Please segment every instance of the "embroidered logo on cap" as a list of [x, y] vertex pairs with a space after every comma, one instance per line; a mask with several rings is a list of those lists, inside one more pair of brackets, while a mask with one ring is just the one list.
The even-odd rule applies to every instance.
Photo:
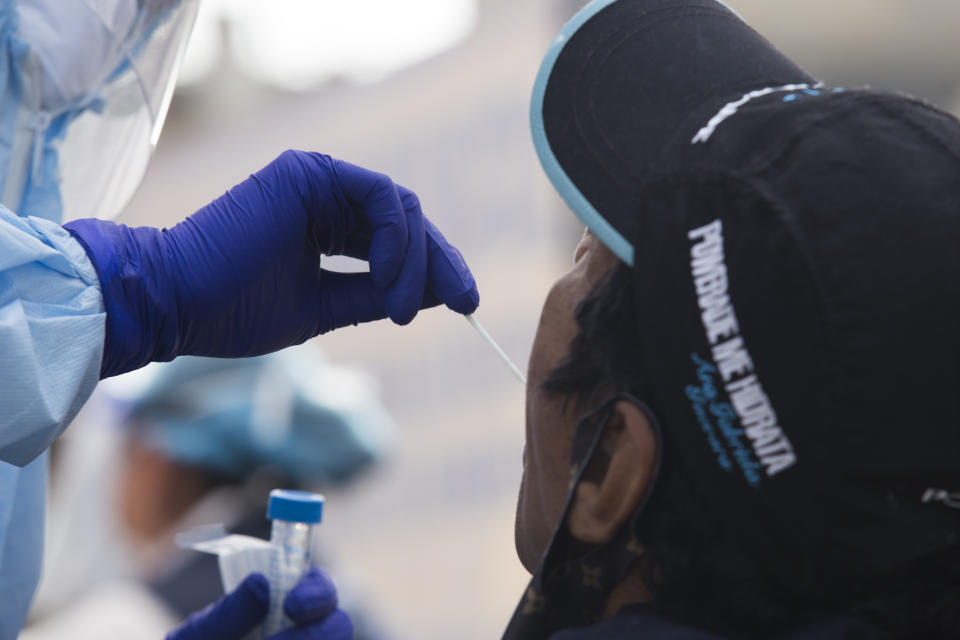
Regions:
[[960, 509], [960, 493], [952, 493], [942, 489], [928, 488], [924, 493], [921, 501], [926, 504], [933, 502], [937, 502], [954, 509]]
[[841, 93], [846, 90], [840, 87], [827, 91], [823, 82], [812, 85], [805, 83], [763, 88], [746, 93], [742, 97], [723, 106], [710, 120], [707, 124], [698, 131], [691, 141], [692, 145], [706, 143], [716, 131], [721, 124], [738, 113], [740, 108], [757, 99], [776, 93], [787, 93], [782, 102], [786, 103], [793, 102], [805, 96], [818, 96], [825, 92], [834, 93]]
[[[701, 387], [687, 387], [687, 395], [721, 467], [731, 470], [731, 458], [736, 462], [748, 483], [754, 486], [760, 485], [761, 471], [768, 477], [772, 477], [798, 462], [792, 444], [780, 426], [776, 413], [755, 372], [752, 358], [743, 339], [729, 293], [729, 284], [724, 251], [722, 221], [718, 219], [687, 234], [691, 243], [691, 270], [702, 321], [711, 350], [713, 364], [695, 353], [691, 356], [696, 364]], [[730, 402], [724, 403], [717, 400], [717, 388], [723, 385]], [[741, 427], [737, 429], [732, 422], [738, 419]]]

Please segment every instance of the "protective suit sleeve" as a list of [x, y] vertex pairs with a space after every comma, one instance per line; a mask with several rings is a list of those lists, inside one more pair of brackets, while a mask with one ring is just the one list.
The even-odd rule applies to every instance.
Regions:
[[50, 445], [73, 418], [92, 392], [97, 382], [102, 358], [105, 329], [105, 311], [97, 274], [81, 245], [64, 229], [52, 222], [37, 218], [21, 218], [0, 205], [0, 358], [4, 364], [0, 368], [0, 460], [19, 466], [26, 465]]

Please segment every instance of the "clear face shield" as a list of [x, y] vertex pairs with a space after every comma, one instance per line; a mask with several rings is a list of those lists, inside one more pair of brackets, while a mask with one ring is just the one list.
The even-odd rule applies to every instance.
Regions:
[[21, 215], [35, 215], [59, 221], [84, 217], [112, 218], [122, 210], [140, 184], [157, 141], [172, 95], [177, 75], [198, 10], [199, 0], [18, 0], [16, 31], [8, 35], [12, 74], [5, 91], [0, 119], [8, 130], [13, 129], [8, 149], [0, 140], [0, 169], [4, 170], [0, 202]]

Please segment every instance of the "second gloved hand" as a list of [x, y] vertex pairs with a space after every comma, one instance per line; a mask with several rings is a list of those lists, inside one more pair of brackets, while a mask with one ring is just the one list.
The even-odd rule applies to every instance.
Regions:
[[[269, 584], [262, 574], [250, 574], [235, 590], [207, 608], [192, 615], [182, 626], [168, 634], [166, 640], [240, 640], [262, 623], [266, 616], [269, 604]], [[284, 600], [284, 612], [295, 626], [270, 636], [267, 640], [351, 640], [353, 636], [353, 625], [346, 613], [339, 609], [335, 587], [329, 577], [319, 569], [311, 568]]]
[[[180, 355], [242, 357], [258, 355], [296, 344], [335, 328], [388, 317], [401, 325], [411, 321], [419, 309], [441, 303], [460, 313], [473, 313], [479, 302], [476, 284], [460, 253], [423, 214], [416, 195], [383, 175], [317, 153], [286, 151], [271, 164], [171, 229], [133, 228], [97, 219], [76, 220], [64, 226], [83, 244], [99, 275], [108, 316], [101, 379], [135, 369], [151, 361], [166, 361]], [[370, 273], [342, 274], [320, 269], [320, 255], [345, 255], [369, 261]]]

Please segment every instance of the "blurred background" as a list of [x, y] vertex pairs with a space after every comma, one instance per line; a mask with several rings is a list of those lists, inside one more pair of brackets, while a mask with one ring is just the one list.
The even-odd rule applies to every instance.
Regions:
[[[478, 317], [520, 367], [524, 369], [542, 301], [551, 283], [565, 270], [581, 230], [542, 175], [528, 132], [528, 99], [542, 55], [558, 28], [584, 3], [569, 0], [204, 0], [178, 89], [146, 179], [120, 219], [128, 224], [171, 225], [289, 148], [315, 150], [384, 172], [417, 191], [428, 215], [462, 251], [477, 277], [482, 295]], [[385, 324], [340, 330], [316, 341], [328, 362], [363, 371], [375, 380], [379, 402], [392, 419], [393, 437], [366, 472], [346, 483], [324, 486], [328, 509], [319, 535], [323, 561], [375, 622], [383, 637], [422, 640], [492, 638], [500, 635], [527, 581], [513, 550], [513, 516], [523, 448], [524, 390], [461, 318], [445, 310], [430, 310], [405, 329]], [[954, 0], [730, 0], [734, 9], [810, 72], [830, 85], [853, 87], [868, 85], [905, 91], [953, 112], [960, 112], [960, 4]], [[357, 265], [333, 261], [334, 268], [354, 269]]]

